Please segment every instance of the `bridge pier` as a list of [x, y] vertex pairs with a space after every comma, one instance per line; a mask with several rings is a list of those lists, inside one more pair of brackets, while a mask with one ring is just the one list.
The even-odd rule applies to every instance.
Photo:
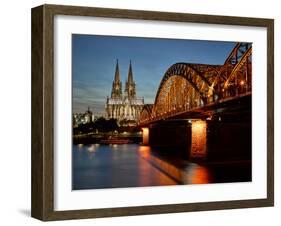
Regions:
[[188, 120], [184, 119], [178, 120], [165, 120], [152, 124], [145, 128], [143, 128], [143, 144], [148, 145], [157, 150], [164, 153], [168, 153], [174, 155], [180, 155], [186, 159], [215, 160], [225, 160], [240, 159], [247, 160], [251, 159], [251, 123], [247, 120], [241, 120], [242, 116], [229, 119], [225, 119], [223, 115], [214, 120], [204, 120], [196, 119]]
[[191, 137], [188, 139], [191, 139], [191, 143], [190, 158], [199, 158], [203, 159], [207, 157], [207, 124], [206, 120], [191, 120]]
[[173, 154], [180, 155], [186, 158], [198, 158], [202, 159], [206, 158], [207, 154], [207, 124], [205, 120], [169, 120], [161, 122], [162, 123], [153, 124], [148, 127], [142, 128], [143, 132], [143, 145], [150, 145], [150, 146], [165, 152]]
[[148, 128], [143, 128], [143, 144], [148, 145], [159, 151], [167, 153], [175, 154], [176, 155], [180, 155], [186, 158], [189, 156], [189, 152], [191, 143], [190, 135], [191, 137], [191, 124], [186, 120], [168, 120], [166, 121], [159, 122], [155, 124], [150, 124]]
[[142, 137], [143, 135], [142, 145], [149, 145], [149, 128], [148, 127], [144, 127], [143, 129], [142, 127]]
[[208, 159], [223, 160], [227, 159], [232, 160], [250, 160], [252, 155], [252, 134], [251, 130], [252, 128], [251, 124], [251, 120], [243, 120], [241, 115], [241, 118], [237, 117], [236, 120], [226, 120], [221, 122], [215, 121], [209, 121], [208, 124], [207, 139], [207, 143]]

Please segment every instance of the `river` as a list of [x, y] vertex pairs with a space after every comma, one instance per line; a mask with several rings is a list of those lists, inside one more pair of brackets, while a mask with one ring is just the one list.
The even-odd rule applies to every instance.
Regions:
[[153, 150], [148, 146], [142, 146], [137, 144], [107, 145], [96, 144], [86, 145], [81, 144], [77, 145], [73, 145], [72, 154], [72, 190], [87, 189], [111, 188], [152, 186], [188, 184], [202, 184], [211, 183], [234, 182], [240, 182], [251, 181], [251, 166], [250, 162], [214, 162], [207, 165], [191, 162], [187, 160], [172, 158], [172, 159], [159, 155], [159, 152]]

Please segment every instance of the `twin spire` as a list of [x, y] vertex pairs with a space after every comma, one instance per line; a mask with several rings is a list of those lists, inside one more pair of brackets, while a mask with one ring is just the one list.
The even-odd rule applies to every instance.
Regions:
[[118, 60], [117, 58], [116, 66], [115, 75], [114, 82], [117, 82], [115, 83], [120, 82], [120, 76], [119, 69]]
[[[120, 78], [120, 74], [119, 69], [118, 58], [116, 61], [116, 65], [114, 81], [113, 81], [111, 97], [114, 98], [122, 98], [122, 84]], [[133, 78], [133, 74], [131, 60], [130, 61], [130, 62], [128, 74], [127, 80], [125, 86], [125, 97], [131, 98], [135, 98], [136, 93], [135, 88], [135, 84]]]
[[[118, 83], [116, 82], [120, 82], [120, 78], [119, 67], [118, 60], [117, 58], [116, 63], [115, 75], [114, 82]], [[128, 77], [127, 81], [131, 83], [135, 82], [133, 80], [133, 75], [132, 68], [131, 59], [130, 61], [129, 69], [128, 73]]]
[[130, 83], [134, 83], [133, 79], [133, 75], [131, 61], [130, 59], [129, 71], [128, 74], [128, 80], [126, 80]]

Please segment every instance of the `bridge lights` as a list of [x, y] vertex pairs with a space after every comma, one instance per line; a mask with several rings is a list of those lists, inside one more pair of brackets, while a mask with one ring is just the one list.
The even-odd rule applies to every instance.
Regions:
[[212, 120], [212, 116], [211, 115], [207, 118], [205, 119], [209, 121]]
[[241, 86], [243, 86], [245, 82], [243, 81], [245, 80], [241, 80], [240, 83]]

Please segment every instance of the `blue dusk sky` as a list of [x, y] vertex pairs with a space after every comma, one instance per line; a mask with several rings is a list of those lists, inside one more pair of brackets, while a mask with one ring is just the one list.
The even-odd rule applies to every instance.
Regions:
[[111, 96], [111, 90], [115, 72], [116, 62], [118, 58], [120, 75], [122, 83], [122, 90], [124, 91], [126, 79], [127, 79], [130, 59], [132, 61], [133, 77], [136, 84], [137, 97], [144, 97], [145, 104], [154, 103], [155, 96], [159, 85], [163, 76], [169, 67], [175, 63], [181, 62], [220, 65], [223, 63], [237, 42], [206, 41], [196, 40], [165, 39], [112, 36], [82, 35], [77, 34], [72, 34], [72, 67], [73, 101], [73, 113], [85, 112], [89, 106], [96, 116], [100, 116], [105, 115], [105, 105], [107, 96]]

